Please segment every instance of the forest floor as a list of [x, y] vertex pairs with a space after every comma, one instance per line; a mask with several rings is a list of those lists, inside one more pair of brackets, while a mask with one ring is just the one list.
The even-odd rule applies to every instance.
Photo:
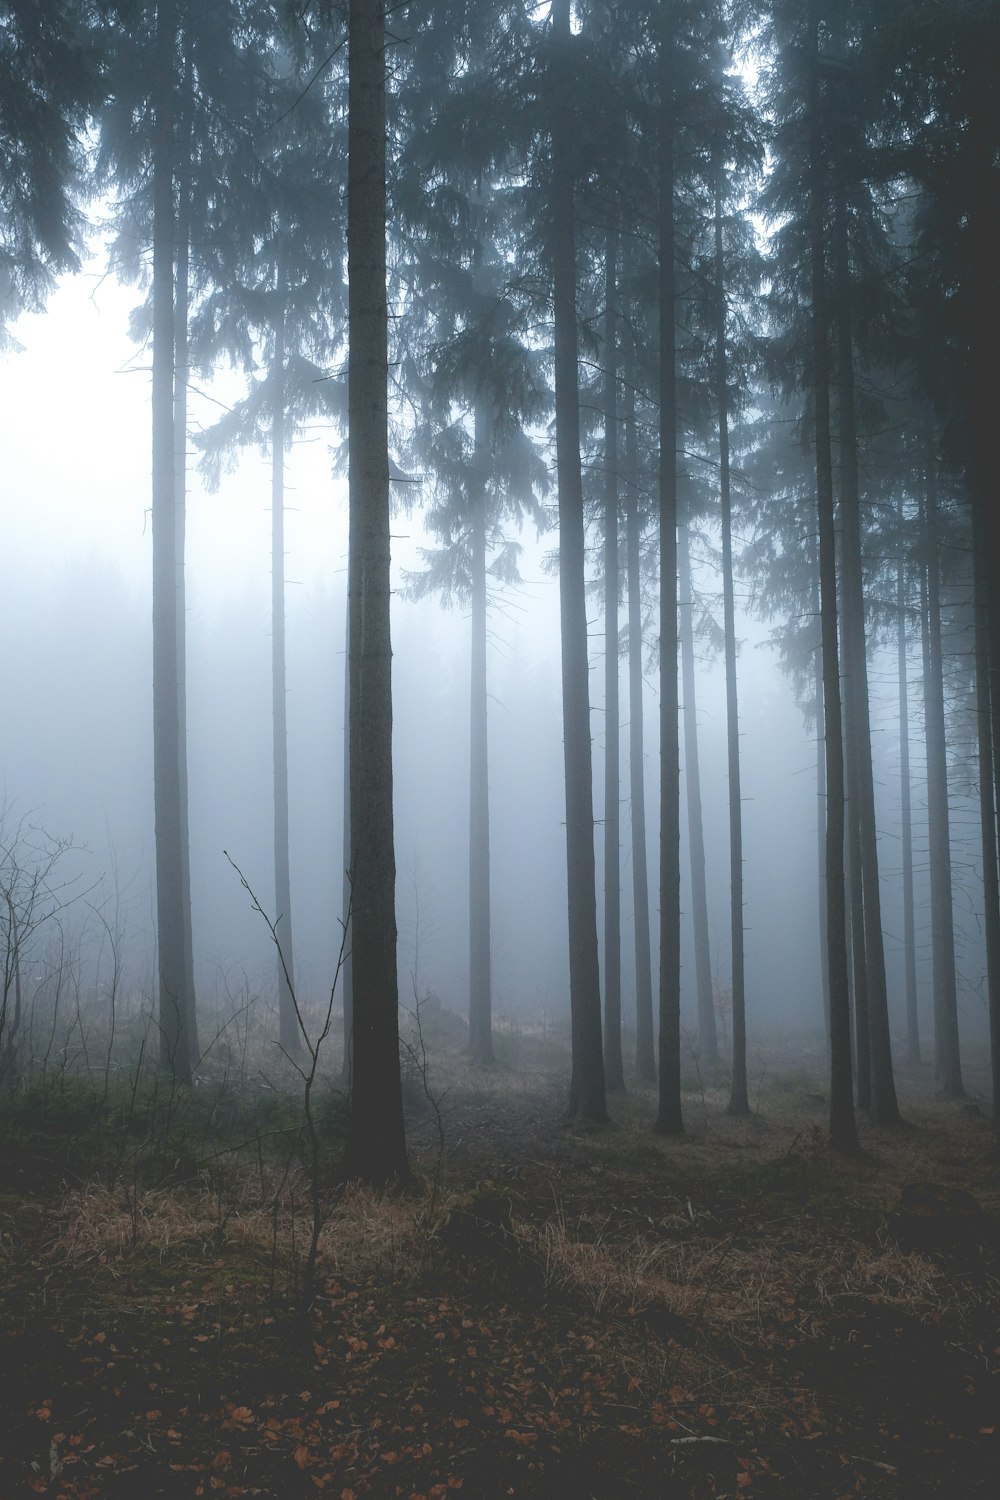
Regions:
[[265, 1149], [284, 1127], [229, 1121], [241, 1141], [218, 1142], [224, 1094], [217, 1083], [201, 1142], [165, 1131], [154, 1154], [148, 1117], [118, 1115], [98, 1154], [84, 1144], [100, 1109], [74, 1086], [0, 1117], [0, 1497], [306, 1496], [580, 1500], [687, 1497], [969, 1497], [995, 1494], [1000, 1451], [1000, 1182], [981, 1072], [970, 1066], [970, 1100], [943, 1101], [925, 1068], [900, 1072], [905, 1132], [863, 1130], [864, 1157], [844, 1162], [826, 1150], [822, 1055], [784, 1041], [752, 1060], [751, 1117], [730, 1118], [722, 1073], [688, 1077], [683, 1139], [653, 1135], [654, 1090], [638, 1086], [611, 1100], [612, 1127], [580, 1126], [562, 1118], [568, 1054], [564, 1038], [512, 1030], [501, 1037], [502, 1066], [475, 1077], [462, 1063], [451, 1032], [427, 1035], [429, 1096], [408, 1079], [413, 1188], [382, 1199], [357, 1189], [329, 1201], [312, 1308], [303, 1308], [300, 1279], [309, 1231], [307, 1167]]

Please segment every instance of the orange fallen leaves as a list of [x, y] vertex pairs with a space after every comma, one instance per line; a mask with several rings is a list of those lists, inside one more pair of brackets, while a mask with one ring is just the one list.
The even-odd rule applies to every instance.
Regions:
[[247, 1427], [254, 1421], [252, 1411], [247, 1406], [230, 1407], [227, 1419], [221, 1424], [224, 1429], [231, 1429], [235, 1427]]

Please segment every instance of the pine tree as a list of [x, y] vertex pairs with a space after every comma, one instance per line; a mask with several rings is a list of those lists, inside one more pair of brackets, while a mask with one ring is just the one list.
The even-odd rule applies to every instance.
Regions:
[[381, 1187], [408, 1176], [399, 1059], [392, 778], [392, 715], [389, 618], [389, 471], [387, 418], [388, 326], [386, 267], [386, 27], [383, 0], [349, 0], [348, 176], [350, 595], [349, 670], [352, 911], [350, 926], [353, 991], [353, 1066], [350, 1125], [342, 1174]]
[[153, 621], [154, 776], [161, 1063], [180, 1081], [187, 1081], [198, 1055], [191, 910], [187, 804], [184, 602], [185, 400], [189, 298], [194, 272], [188, 250], [193, 236], [213, 221], [220, 190], [219, 159], [235, 174], [234, 143], [253, 116], [258, 98], [257, 34], [239, 0], [205, 11], [183, 0], [162, 0], [161, 4], [138, 3], [128, 11], [130, 24], [110, 28], [103, 33], [106, 85], [100, 113], [95, 183], [115, 194], [112, 263], [119, 275], [149, 287], [149, 298], [133, 317], [133, 333], [152, 341], [153, 479]]
[[680, 1090], [680, 823], [679, 800], [677, 505], [677, 408], [675, 258], [675, 17], [665, 12], [661, 17], [657, 36], [658, 264], [659, 352], [659, 537], [660, 621], [660, 881], [659, 1102], [657, 1130], [674, 1135], [683, 1130]]
[[290, 1056], [301, 1050], [300, 1024], [295, 1005], [295, 971], [289, 843], [285, 577], [285, 460], [300, 424], [319, 414], [333, 421], [345, 418], [342, 383], [327, 376], [342, 345], [346, 322], [339, 243], [324, 199], [340, 193], [343, 138], [334, 118], [332, 92], [340, 82], [325, 75], [321, 87], [306, 88], [330, 51], [330, 31], [321, 25], [314, 33], [277, 36], [260, 102], [271, 124], [242, 149], [237, 183], [217, 208], [220, 216], [199, 256], [196, 303], [191, 317], [191, 357], [206, 373], [223, 358], [241, 368], [249, 377], [248, 391], [217, 423], [198, 434], [202, 470], [211, 487], [217, 486], [223, 465], [251, 443], [269, 452], [271, 475], [271, 620], [274, 912], [279, 1045]]
[[43, 6], [6, 2], [0, 5], [0, 349], [9, 337], [7, 326], [22, 311], [39, 309], [58, 274], [78, 270], [83, 226], [78, 200], [86, 184], [86, 154], [81, 133], [91, 111], [99, 104], [103, 88], [100, 34], [93, 25], [89, 6], [81, 0], [55, 0]]
[[583, 498], [581, 470], [577, 338], [573, 128], [578, 114], [574, 89], [574, 40], [571, 33], [570, 0], [553, 0], [551, 47], [551, 247], [554, 313], [556, 434], [559, 513], [559, 562], [566, 812], [572, 1060], [569, 1111], [600, 1122], [607, 1118], [598, 957], [591, 742], [588, 675]]

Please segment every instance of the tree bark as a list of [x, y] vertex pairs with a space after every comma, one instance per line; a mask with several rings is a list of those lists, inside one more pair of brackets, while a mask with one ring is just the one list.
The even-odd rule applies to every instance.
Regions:
[[617, 292], [617, 230], [611, 227], [607, 232], [605, 263], [605, 393], [604, 560], [605, 674], [604, 841], [605, 864], [604, 914], [605, 1002], [604, 1054], [607, 1088], [621, 1092], [625, 1087], [622, 1047], [620, 815], [620, 734], [618, 625], [619, 591], [618, 514], [619, 463], [618, 458], [618, 390], [616, 304]]
[[816, 0], [811, 0], [808, 16], [808, 98], [809, 239], [811, 278], [812, 383], [814, 402], [819, 542], [820, 605], [827, 782], [827, 814], [825, 854], [828, 959], [830, 975], [830, 1142], [841, 1153], [856, 1153], [859, 1148], [852, 1092], [850, 1018], [848, 987], [844, 866], [844, 773], [838, 632], [836, 544], [830, 430], [829, 364], [824, 227], [826, 192], [823, 135], [820, 116], [818, 21]]
[[646, 831], [643, 684], [643, 632], [640, 553], [641, 523], [639, 515], [637, 441], [634, 393], [630, 385], [627, 396], [625, 435], [626, 455], [626, 524], [628, 615], [629, 724], [629, 774], [632, 851], [633, 919], [635, 952], [636, 1068], [639, 1079], [645, 1082], [656, 1082], [656, 1070]]
[[193, 1067], [199, 1056], [194, 960], [190, 862], [186, 690], [186, 581], [185, 570], [187, 486], [188, 321], [191, 221], [191, 192], [189, 163], [191, 154], [193, 74], [190, 44], [185, 37], [183, 86], [178, 133], [176, 185], [177, 203], [174, 306], [174, 406], [175, 564], [177, 636], [177, 673], [182, 902], [184, 928], [185, 1024]]
[[551, 232], [554, 304], [556, 441], [558, 480], [560, 612], [566, 821], [572, 1068], [569, 1098], [569, 1112], [600, 1122], [607, 1119], [602, 1033], [596, 906], [596, 884], [585, 577], [585, 547], [580, 445], [576, 302], [576, 269], [572, 132], [573, 128], [570, 0], [553, 0], [552, 195]]
[[732, 515], [726, 305], [722, 209], [721, 163], [717, 168], [714, 235], [716, 285], [715, 380], [719, 428], [724, 644], [726, 682], [731, 909], [730, 913], [733, 1050], [729, 1114], [741, 1116], [750, 1112], [747, 1081], [745, 967], [745, 941], [743, 911], [743, 861], [741, 772], [739, 740], [738, 686], [732, 539]]
[[[847, 788], [846, 815], [846, 886], [854, 1026], [855, 1084], [858, 1107], [870, 1112], [872, 1099], [868, 972], [863, 891], [864, 886], [862, 862], [857, 759], [849, 735], [845, 733], [844, 754]], [[845, 700], [849, 694], [845, 681]]]
[[470, 522], [471, 566], [470, 775], [469, 899], [470, 1051], [474, 1064], [483, 1068], [495, 1066], [492, 1036], [490, 838], [487, 705], [487, 479], [491, 424], [484, 396], [480, 394], [476, 399], [472, 502]]
[[719, 1058], [714, 1009], [709, 932], [706, 869], [697, 727], [696, 686], [693, 631], [694, 606], [688, 520], [686, 516], [678, 531], [679, 635], [683, 698], [684, 774], [688, 820], [688, 845], [691, 885], [699, 1048], [701, 1058], [710, 1066], [717, 1066]]
[[984, 873], [984, 920], [986, 929], [994, 1127], [1000, 1132], [1000, 899], [997, 863], [998, 828], [997, 817], [1000, 807], [1000, 597], [995, 562], [1000, 549], [1000, 538], [995, 475], [995, 384], [982, 376], [991, 366], [1000, 333], [1000, 283], [996, 251], [1000, 227], [1000, 203], [997, 195], [995, 64], [987, 48], [976, 57], [970, 79], [969, 139], [973, 147], [973, 168], [970, 183], [972, 253], [969, 280], [969, 306], [973, 310], [966, 396], [970, 427], [967, 475], [971, 500], [975, 570], [977, 698], [979, 743], [980, 795]]
[[[908, 1062], [915, 1066], [921, 1063], [915, 938], [912, 818], [912, 803], [909, 742], [909, 704], [906, 617], [906, 582], [905, 569], [901, 558], [897, 566], [897, 663], [899, 720], [903, 923], [903, 934]], [[900, 508], [900, 525], [905, 521], [901, 503]]]
[[353, 970], [350, 931], [352, 903], [352, 868], [350, 754], [350, 587], [349, 582], [345, 613], [343, 699], [342, 851], [341, 938], [342, 961], [339, 975], [343, 1014], [343, 1047], [341, 1071], [341, 1084], [350, 1091], [353, 1074]]
[[[814, 676], [816, 704], [817, 839], [818, 873], [818, 930], [821, 976], [821, 992], [825, 1037], [829, 1043], [831, 1014], [830, 999], [830, 973], [828, 957], [828, 913], [825, 860], [826, 792], [825, 722], [823, 704], [822, 647], [819, 643], [814, 654]], [[821, 617], [818, 557], [815, 546], [810, 542], [811, 599], [813, 612], [819, 627]]]
[[1000, 1128], [1000, 872], [998, 866], [997, 811], [994, 799], [993, 739], [990, 682], [990, 641], [989, 637], [987, 541], [978, 508], [974, 501], [972, 507], [975, 619], [975, 655], [980, 809], [983, 874], [984, 930], [987, 966], [987, 993], [990, 1039], [992, 1098], [992, 1119], [996, 1128]]
[[924, 515], [927, 552], [926, 575], [927, 602], [926, 621], [927, 669], [925, 676], [925, 728], [927, 743], [928, 820], [935, 1027], [935, 1065], [939, 1083], [946, 1096], [956, 1098], [964, 1096], [959, 1047], [948, 781], [944, 702], [936, 480], [934, 460], [928, 460]]
[[180, 1084], [190, 1083], [193, 1064], [189, 1019], [194, 1005], [187, 983], [184, 859], [185, 834], [182, 809], [182, 745], [179, 706], [176, 481], [174, 443], [174, 263], [175, 237], [173, 136], [175, 108], [173, 74], [176, 45], [176, 18], [173, 5], [166, 0], [158, 8], [156, 28], [157, 84], [154, 106], [153, 178], [152, 522], [153, 562], [153, 751], [159, 990], [160, 1065]]
[[273, 840], [275, 896], [275, 933], [279, 947], [277, 970], [279, 1044], [284, 1052], [295, 1057], [301, 1050], [301, 1037], [295, 1005], [293, 939], [289, 845], [285, 592], [284, 489], [285, 411], [285, 288], [283, 271], [279, 266], [276, 290], [276, 307], [272, 371], [271, 450], [271, 557], [272, 567], [271, 612], [273, 819]]
[[674, 143], [674, 15], [663, 12], [659, 42], [658, 169], [659, 394], [660, 402], [659, 456], [660, 675], [660, 901], [659, 1064], [659, 1106], [656, 1126], [661, 1133], [682, 1133], [680, 1035], [680, 861], [677, 530], [677, 439], [675, 297]]
[[384, 0], [349, 0], [348, 237], [349, 319], [349, 426], [350, 772], [352, 867], [353, 1069], [350, 1125], [342, 1169], [343, 1176], [381, 1187], [408, 1176], [399, 1064], [397, 946], [393, 817], [389, 494], [387, 376], [385, 18]]
[[859, 1055], [866, 1044], [870, 1062], [870, 1109], [874, 1122], [885, 1127], [900, 1123], [892, 1061], [882, 921], [869, 702], [857, 446], [851, 287], [846, 200], [842, 183], [834, 194], [834, 267], [838, 397], [840, 428], [842, 541], [844, 559], [843, 594], [843, 628], [848, 744], [852, 760], [857, 822], [868, 1015], [864, 1037], [859, 1017]]

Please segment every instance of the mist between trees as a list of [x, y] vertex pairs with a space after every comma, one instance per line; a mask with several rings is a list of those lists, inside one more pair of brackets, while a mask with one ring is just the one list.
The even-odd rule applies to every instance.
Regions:
[[0, 4], [0, 252], [7, 445], [0, 894], [0, 1057], [7, 1087], [41, 1070], [103, 1067], [130, 1034], [181, 1089], [218, 1069], [251, 1027], [280, 1073], [332, 1014], [324, 1076], [341, 1078], [351, 1101], [341, 1171], [379, 1185], [408, 1175], [402, 1096], [416, 1012], [462, 1034], [476, 1068], [495, 1068], [506, 1029], [569, 1036], [569, 1112], [603, 1122], [620, 1088], [657, 1079], [656, 1128], [682, 1132], [681, 1069], [690, 1060], [726, 1077], [732, 1114], [752, 1110], [757, 1050], [780, 1029], [829, 1059], [829, 1131], [835, 1148], [856, 1150], [856, 1105], [883, 1127], [899, 1122], [893, 1063], [929, 1064], [946, 1095], [963, 1096], [963, 1061], [1000, 1047], [996, 812], [998, 615], [988, 367], [997, 334], [997, 120], [986, 58], [996, 55], [996, 10], [985, 4], [569, 5], [306, 6], [63, 1], [36, 11]]

